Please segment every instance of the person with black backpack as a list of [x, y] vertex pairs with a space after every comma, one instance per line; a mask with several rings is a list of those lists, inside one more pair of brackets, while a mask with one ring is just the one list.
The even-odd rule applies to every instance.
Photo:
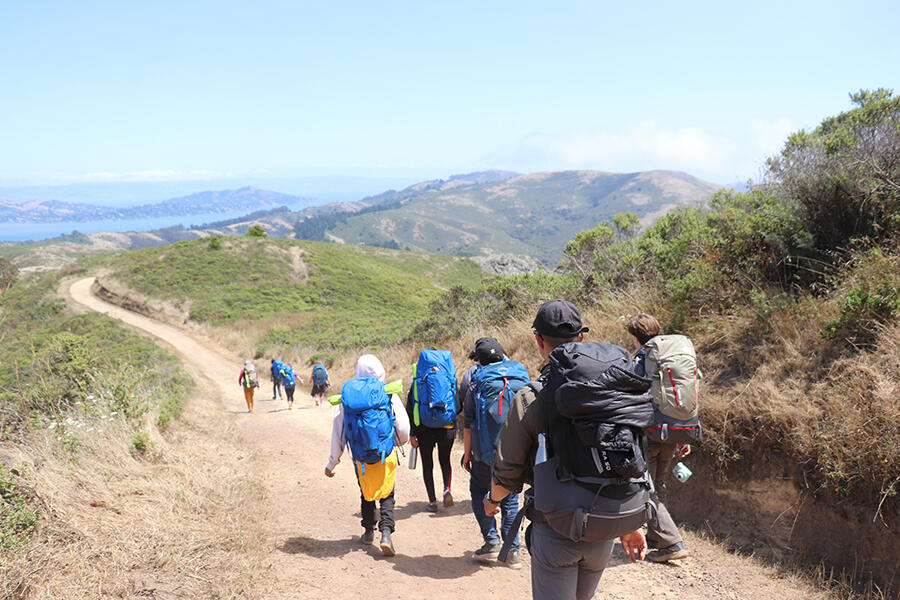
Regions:
[[[401, 382], [384, 383], [385, 369], [376, 356], [369, 354], [360, 357], [357, 362], [355, 378], [345, 383], [341, 391], [341, 403], [335, 407], [332, 427], [331, 452], [324, 474], [331, 479], [346, 446], [350, 449], [361, 494], [361, 524], [364, 530], [360, 540], [363, 544], [374, 545], [374, 532], [376, 524], [381, 532], [380, 549], [385, 556], [394, 556], [395, 551], [391, 536], [395, 529], [394, 510], [395, 501], [394, 492], [398, 460], [396, 450], [409, 440], [409, 421], [399, 395]], [[376, 520], [376, 501], [380, 501], [380, 514]]]
[[484, 540], [483, 546], [474, 552], [474, 558], [481, 562], [491, 562], [498, 558], [503, 541], [509, 540], [511, 550], [503, 561], [510, 568], [519, 569], [522, 565], [519, 555], [518, 529], [511, 528], [519, 511], [518, 494], [510, 494], [498, 505], [502, 515], [499, 536], [494, 515], [485, 514], [482, 498], [489, 492], [491, 485], [491, 469], [495, 458], [498, 439], [513, 398], [518, 390], [529, 382], [530, 377], [522, 364], [506, 357], [504, 349], [496, 339], [484, 337], [477, 340], [470, 356], [477, 361], [475, 368], [466, 374], [464, 381], [467, 390], [464, 402], [464, 452], [462, 464], [470, 474], [470, 490], [472, 501], [472, 508]]
[[[582, 341], [588, 328], [583, 326], [579, 309], [567, 300], [553, 300], [541, 305], [533, 324], [536, 345], [545, 364], [538, 380], [527, 385], [515, 396], [499, 439], [490, 492], [482, 499], [486, 514], [496, 514], [500, 503], [510, 494], [520, 492], [526, 482], [533, 486], [526, 494], [525, 512], [532, 522], [525, 534], [532, 560], [532, 594], [535, 599], [575, 598], [585, 600], [594, 597], [617, 536], [633, 562], [643, 558], [647, 547], [640, 528], [652, 514], [651, 481], [647, 473], [643, 433], [652, 419], [650, 381], [632, 373], [630, 353], [616, 345]], [[505, 543], [499, 558], [508, 550]]]
[[[647, 527], [647, 544], [655, 549], [647, 555], [647, 560], [654, 562], [665, 562], [686, 557], [689, 553], [684, 547], [683, 539], [665, 504], [667, 495], [666, 480], [673, 457], [685, 458], [690, 452], [690, 442], [701, 440], [702, 432], [697, 414], [699, 377], [693, 345], [687, 337], [675, 335], [661, 336], [661, 328], [657, 319], [650, 315], [642, 313], [629, 319], [624, 327], [633, 336], [635, 349], [634, 370], [636, 374], [650, 378], [654, 383], [652, 391], [654, 398], [654, 423], [648, 431], [648, 464], [655, 487], [653, 499], [656, 504], [656, 518], [649, 520]], [[666, 397], [671, 397], [671, 407], [666, 407]]]
[[433, 468], [434, 448], [438, 448], [438, 458], [443, 478], [443, 506], [448, 507], [453, 506], [453, 497], [451, 492], [452, 468], [450, 456], [456, 435], [457, 407], [457, 391], [456, 372], [451, 352], [447, 350], [426, 349], [420, 352], [417, 363], [413, 367], [413, 383], [407, 397], [407, 413], [411, 424], [410, 445], [417, 449], [421, 457], [423, 478], [428, 498], [427, 511], [438, 512], [438, 506], [434, 484]]

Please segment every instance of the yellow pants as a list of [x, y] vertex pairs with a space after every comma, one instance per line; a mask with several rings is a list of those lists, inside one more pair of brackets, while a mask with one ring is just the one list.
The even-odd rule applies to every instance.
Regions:
[[245, 386], [243, 387], [245, 399], [248, 409], [252, 411], [253, 409], [254, 395], [255, 387], [247, 387]]

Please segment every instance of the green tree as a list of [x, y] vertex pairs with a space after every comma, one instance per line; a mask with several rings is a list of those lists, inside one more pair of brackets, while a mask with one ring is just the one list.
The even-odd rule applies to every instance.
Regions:
[[210, 236], [208, 244], [208, 248], [212, 250], [219, 250], [222, 248], [222, 244], [221, 239], [217, 236]]
[[254, 224], [248, 229], [247, 234], [248, 237], [264, 238], [267, 237], [267, 233], [265, 229], [259, 224]]

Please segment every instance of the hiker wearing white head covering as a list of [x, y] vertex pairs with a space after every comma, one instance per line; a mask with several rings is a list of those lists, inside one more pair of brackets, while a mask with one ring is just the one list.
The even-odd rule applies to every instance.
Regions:
[[[343, 404], [337, 404], [334, 410], [330, 456], [325, 471], [326, 476], [333, 477], [335, 467], [339, 462], [347, 443]], [[377, 525], [382, 534], [381, 541], [381, 549], [384, 554], [390, 556], [394, 555], [394, 550], [390, 535], [394, 530], [393, 510], [394, 506], [394, 491], [390, 487], [390, 492], [380, 497], [380, 513]], [[392, 394], [390, 398], [394, 421], [395, 445], [400, 447], [409, 441], [410, 424], [406, 411], [398, 394]], [[357, 360], [355, 378], [375, 378], [383, 382], [385, 378], [385, 369], [377, 357], [368, 353]], [[376, 525], [375, 510], [375, 500], [367, 500], [362, 494], [361, 503], [362, 524], [364, 531], [361, 541], [365, 544], [374, 544], [374, 530]], [[392, 467], [396, 468], [396, 453], [392, 452], [390, 457], [394, 462]], [[359, 471], [357, 477], [359, 482]]]

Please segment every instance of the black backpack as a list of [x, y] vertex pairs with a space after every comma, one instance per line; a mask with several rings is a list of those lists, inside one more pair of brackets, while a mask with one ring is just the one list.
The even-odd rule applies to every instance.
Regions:
[[618, 346], [593, 342], [573, 343], [558, 346], [549, 356], [549, 374], [544, 381], [531, 384], [544, 404], [548, 419], [547, 460], [534, 466], [534, 520], [546, 522], [554, 531], [574, 541], [600, 541], [613, 539], [636, 530], [655, 514], [655, 505], [651, 500], [652, 482], [647, 471], [645, 430], [653, 423], [653, 412], [650, 380], [632, 373], [630, 353]]

